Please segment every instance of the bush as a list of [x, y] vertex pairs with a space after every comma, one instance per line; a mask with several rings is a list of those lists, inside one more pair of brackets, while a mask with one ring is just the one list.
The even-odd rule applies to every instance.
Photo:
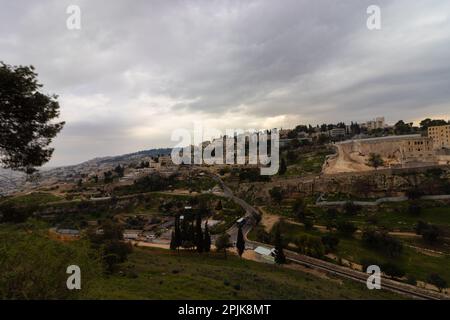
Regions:
[[363, 232], [362, 239], [363, 243], [370, 248], [377, 250], [386, 254], [390, 257], [399, 257], [403, 250], [403, 244], [398, 240], [390, 236], [384, 231], [370, 230], [366, 230]]
[[356, 232], [357, 228], [353, 223], [346, 221], [339, 221], [337, 224], [337, 230], [341, 233], [348, 236], [351, 236]]
[[447, 288], [447, 284], [446, 280], [441, 277], [437, 274], [433, 273], [435, 274], [430, 274], [427, 279], [427, 281], [431, 284], [436, 286], [439, 290], [440, 291], [442, 291], [442, 289]]
[[294, 242], [296, 245], [300, 253], [313, 257], [320, 258], [325, 254], [325, 248], [321, 240], [321, 238], [316, 237], [307, 235], [303, 235], [295, 239]]
[[425, 222], [421, 221], [419, 221], [416, 226], [416, 234], [421, 235], [424, 241], [430, 244], [438, 243], [441, 233], [440, 229], [437, 226], [429, 224]]
[[325, 251], [326, 253], [335, 252], [338, 246], [339, 242], [339, 238], [336, 237], [336, 236], [329, 234], [327, 234], [323, 236], [322, 235], [321, 239], [323, 246], [324, 244]]
[[403, 269], [396, 265], [391, 263], [385, 263], [384, 265], [383, 263], [381, 270], [388, 276], [394, 278], [400, 278], [404, 276], [405, 275], [405, 271]]
[[357, 205], [353, 204], [355, 203], [351, 201], [347, 201], [349, 202], [346, 202], [343, 208], [345, 213], [349, 216], [353, 216], [357, 214], [357, 213], [361, 211], [361, 207]]

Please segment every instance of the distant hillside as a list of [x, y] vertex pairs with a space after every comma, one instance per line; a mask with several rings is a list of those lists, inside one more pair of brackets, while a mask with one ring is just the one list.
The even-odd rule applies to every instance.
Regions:
[[140, 151], [133, 153], [116, 156], [99, 158], [93, 159], [87, 162], [93, 163], [91, 162], [97, 162], [98, 164], [113, 163], [124, 162], [136, 160], [146, 157], [154, 157], [159, 156], [170, 155], [172, 149], [168, 148], [161, 148], [157, 149], [153, 149]]
[[[152, 157], [170, 155], [172, 149], [168, 148], [160, 148], [158, 149], [153, 149], [140, 151], [133, 153], [115, 156], [96, 158], [84, 162], [76, 165], [66, 166], [54, 168], [43, 168], [39, 170], [39, 178], [34, 180], [33, 182], [28, 182], [28, 185], [35, 186], [45, 180], [63, 180], [68, 177], [75, 176], [81, 173], [89, 173], [94, 170], [117, 166], [119, 164], [125, 164], [133, 162], [137, 162], [146, 157]], [[0, 168], [0, 196], [13, 193], [23, 189], [27, 183], [25, 174], [6, 169]]]
[[22, 186], [25, 182], [25, 178], [26, 178], [24, 174], [20, 172], [16, 172], [9, 169], [5, 169], [0, 167], [0, 196], [3, 195], [13, 192]]

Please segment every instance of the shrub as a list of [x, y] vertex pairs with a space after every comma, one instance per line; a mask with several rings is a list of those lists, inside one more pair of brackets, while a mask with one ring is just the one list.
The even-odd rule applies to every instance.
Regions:
[[322, 244], [324, 245], [325, 252], [327, 253], [331, 252], [335, 252], [338, 246], [339, 242], [339, 238], [336, 237], [336, 236], [329, 234], [328, 234], [321, 237]]
[[357, 228], [353, 223], [346, 221], [339, 221], [337, 224], [337, 230], [343, 234], [349, 236], [353, 235], [356, 232]]
[[377, 250], [386, 254], [390, 257], [398, 257], [402, 253], [403, 247], [402, 243], [398, 240], [390, 236], [384, 231], [370, 230], [366, 230], [363, 232], [362, 239], [363, 243], [370, 248]]
[[431, 284], [435, 285], [439, 290], [440, 291], [448, 286], [446, 280], [441, 277], [437, 274], [433, 273], [428, 276], [427, 281]]

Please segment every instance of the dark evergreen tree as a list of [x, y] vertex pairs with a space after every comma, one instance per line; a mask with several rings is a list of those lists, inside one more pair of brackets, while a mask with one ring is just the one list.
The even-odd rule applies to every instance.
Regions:
[[204, 252], [210, 252], [211, 246], [211, 237], [209, 231], [208, 224], [206, 221], [205, 223], [204, 238], [204, 242], [203, 244], [204, 248]]
[[203, 234], [201, 226], [201, 214], [199, 213], [196, 218], [195, 235], [195, 240], [196, 248], [199, 253], [202, 253], [204, 248], [204, 241]]
[[236, 246], [239, 256], [243, 256], [242, 255], [245, 249], [245, 242], [241, 226], [239, 226], [237, 238]]
[[172, 231], [171, 236], [170, 249], [172, 250], [176, 250], [177, 248], [176, 242], [175, 231]]
[[279, 175], [284, 175], [286, 172], [287, 171], [287, 167], [286, 162], [284, 158], [282, 158], [280, 164], [279, 171]]
[[175, 219], [175, 228], [174, 241], [175, 246], [177, 249], [181, 246], [182, 242], [181, 230], [180, 225], [180, 217], [178, 214]]
[[275, 231], [275, 237], [274, 241], [275, 247], [275, 262], [278, 264], [285, 264], [286, 262], [286, 258], [284, 254], [283, 248], [283, 244], [282, 239], [281, 232], [279, 227], [277, 227]]

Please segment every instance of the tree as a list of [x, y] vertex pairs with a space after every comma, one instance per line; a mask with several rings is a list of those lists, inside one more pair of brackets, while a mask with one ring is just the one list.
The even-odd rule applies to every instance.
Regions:
[[104, 264], [105, 270], [108, 274], [114, 272], [117, 264], [126, 261], [128, 255], [132, 252], [131, 244], [123, 242], [123, 229], [121, 225], [111, 220], [105, 220], [102, 224], [103, 234], [98, 234], [92, 231], [88, 235], [92, 246], [99, 251]]
[[202, 230], [201, 225], [201, 215], [199, 212], [196, 217], [195, 237], [195, 241], [197, 252], [202, 253], [204, 248], [204, 239]]
[[299, 199], [296, 199], [293, 205], [292, 210], [293, 215], [301, 222], [302, 222], [305, 220], [306, 216], [306, 205], [302, 198], [297, 198]]
[[437, 226], [429, 224], [425, 222], [421, 221], [419, 221], [416, 226], [416, 234], [422, 235], [423, 240], [428, 243], [431, 244], [438, 242], [441, 232], [439, 228]]
[[9, 66], [0, 61], [0, 163], [7, 168], [23, 171], [29, 174], [36, 172], [35, 168], [40, 166], [49, 161], [55, 149], [47, 147], [51, 144], [53, 138], [62, 130], [65, 122], [53, 122], [59, 115], [59, 104], [56, 95], [45, 95], [38, 90], [43, 87], [38, 81], [33, 66]]
[[279, 175], [284, 175], [286, 173], [287, 169], [287, 167], [286, 162], [284, 158], [282, 158], [280, 164], [279, 173], [278, 171]]
[[286, 258], [284, 254], [283, 248], [283, 244], [280, 227], [277, 227], [275, 233], [274, 246], [275, 244], [275, 262], [278, 264], [285, 264], [286, 262]]
[[118, 176], [118, 177], [122, 178], [124, 175], [125, 168], [120, 165], [118, 165], [114, 170]]
[[372, 153], [370, 153], [369, 158], [367, 164], [368, 165], [376, 169], [379, 167], [384, 165], [384, 161], [381, 156], [380, 154]]
[[210, 252], [211, 246], [211, 239], [209, 231], [208, 224], [209, 223], [205, 222], [204, 238], [204, 242], [203, 244], [204, 248], [204, 252]]
[[177, 248], [175, 235], [175, 231], [172, 231], [171, 236], [170, 246], [170, 250], [176, 250]]
[[363, 243], [368, 247], [379, 251], [385, 254], [391, 258], [394, 258], [400, 256], [403, 250], [403, 246], [401, 242], [397, 239], [387, 234], [387, 232], [378, 230], [371, 229], [363, 230], [362, 239]]
[[412, 188], [407, 190], [405, 193], [408, 198], [408, 199], [412, 200], [416, 200], [421, 198], [424, 194], [422, 190], [418, 187], [414, 187]]
[[178, 250], [182, 243], [181, 229], [180, 226], [180, 216], [177, 214], [175, 218], [174, 233], [174, 245]]
[[278, 204], [280, 204], [283, 198], [283, 194], [281, 188], [279, 187], [274, 187], [268, 191], [272, 199]]
[[216, 249], [218, 252], [223, 251], [226, 258], [226, 249], [230, 247], [230, 237], [227, 233], [223, 233], [217, 238], [215, 243]]
[[331, 234], [327, 234], [323, 236], [322, 235], [321, 240], [327, 253], [331, 252], [335, 252], [338, 246], [339, 242], [339, 238]]
[[422, 120], [420, 123], [421, 130], [426, 131], [427, 131], [429, 127], [436, 126], [440, 126], [449, 124], [444, 120], [443, 119], [433, 120], [429, 118], [426, 119]]
[[243, 256], [242, 255], [245, 249], [245, 242], [241, 226], [239, 226], [238, 231], [236, 246], [239, 256]]
[[298, 248], [299, 252], [306, 255], [318, 258], [322, 258], [325, 253], [325, 247], [321, 239], [321, 238], [313, 236], [307, 235], [302, 235], [294, 240], [294, 242]]
[[344, 206], [343, 208], [345, 213], [350, 216], [354, 216], [355, 215], [360, 211], [361, 211], [361, 206], [359, 206], [355, 204], [351, 201], [347, 201]]
[[413, 128], [412, 129], [413, 124], [411, 123], [406, 123], [402, 120], [399, 120], [394, 126], [394, 130], [395, 134], [399, 135], [408, 134], [412, 132]]
[[339, 221], [337, 224], [337, 230], [341, 233], [347, 236], [351, 236], [356, 232], [357, 228], [352, 222], [344, 221]]
[[447, 284], [446, 280], [441, 277], [437, 274], [433, 273], [428, 276], [427, 281], [431, 284], [436, 286], [439, 290], [440, 291], [442, 291], [442, 289], [447, 288]]

